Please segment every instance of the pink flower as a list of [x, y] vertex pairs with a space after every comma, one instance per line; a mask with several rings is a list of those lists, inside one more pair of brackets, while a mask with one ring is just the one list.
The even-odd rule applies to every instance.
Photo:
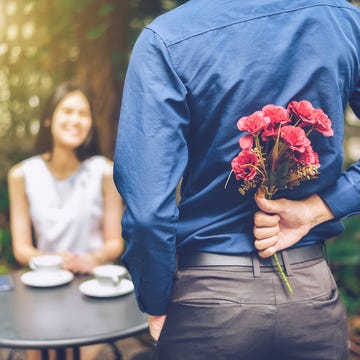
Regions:
[[315, 166], [320, 169], [320, 165], [318, 153], [314, 151], [305, 151], [304, 155], [301, 157], [300, 158], [300, 162], [304, 163], [306, 165], [310, 165]]
[[323, 111], [322, 109], [315, 109], [313, 112], [313, 128], [322, 134], [327, 137], [333, 136], [334, 133], [332, 128], [331, 127], [331, 121], [328, 117]]
[[231, 163], [232, 169], [234, 173], [237, 180], [241, 180], [248, 181], [253, 179], [257, 174], [257, 169], [258, 159], [257, 155], [249, 151], [243, 150], [238, 155], [238, 156], [233, 159]]
[[289, 105], [288, 106], [288, 110], [293, 113], [303, 121], [308, 124], [313, 124], [313, 111], [315, 110], [313, 106], [310, 102], [306, 100], [303, 100], [299, 102], [295, 101], [291, 101]]
[[289, 125], [290, 126], [285, 126], [281, 128], [281, 137], [284, 141], [287, 146], [292, 150], [301, 153], [305, 152], [306, 147], [310, 146], [311, 142], [310, 141], [306, 136], [305, 131], [301, 128]]
[[293, 155], [293, 159], [303, 165], [308, 166], [315, 166], [318, 168], [320, 167], [319, 158], [318, 154], [313, 149], [310, 144], [307, 148], [306, 146], [304, 153], [294, 152]]
[[290, 119], [288, 110], [283, 107], [270, 104], [269, 105], [265, 105], [262, 109], [262, 111], [263, 115], [270, 118], [271, 122], [272, 125], [279, 124], [284, 125], [282, 124], [286, 124], [290, 122]]
[[237, 126], [240, 131], [245, 131], [254, 136], [258, 135], [262, 129], [263, 130], [271, 121], [269, 117], [264, 116], [262, 112], [261, 111], [257, 111], [252, 114], [248, 116], [240, 118], [237, 123]]
[[252, 149], [254, 140], [253, 136], [249, 135], [243, 135], [239, 140], [239, 144], [240, 148], [244, 150], [248, 150], [248, 151]]

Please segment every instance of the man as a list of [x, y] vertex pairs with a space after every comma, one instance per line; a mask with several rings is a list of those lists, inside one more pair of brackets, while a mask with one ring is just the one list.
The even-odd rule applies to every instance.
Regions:
[[[149, 314], [150, 331], [157, 343], [158, 358], [163, 360], [194, 359], [256, 360], [260, 359], [347, 360], [346, 314], [333, 279], [323, 255], [323, 241], [342, 232], [341, 218], [360, 212], [360, 164], [355, 164], [342, 175], [344, 123], [344, 112], [347, 102], [360, 117], [360, 12], [345, 0], [255, 0], [251, 1], [223, 0], [190, 0], [185, 4], [161, 16], [145, 28], [134, 47], [125, 83], [115, 156], [115, 182], [127, 205], [122, 224], [127, 247], [123, 260], [131, 273], [140, 310]], [[314, 133], [310, 136], [314, 150], [319, 153], [320, 174], [317, 179], [304, 182], [294, 190], [278, 192], [274, 201], [256, 197], [251, 190], [243, 196], [236, 192], [240, 184], [232, 177], [224, 190], [231, 161], [238, 151], [239, 132], [236, 127], [237, 120], [269, 104], [285, 106], [292, 100], [308, 100], [332, 119], [333, 137], [324, 137]], [[292, 295], [287, 291], [271, 258], [275, 251], [279, 253], [293, 289]], [[182, 177], [181, 202], [176, 204], [176, 187]]]

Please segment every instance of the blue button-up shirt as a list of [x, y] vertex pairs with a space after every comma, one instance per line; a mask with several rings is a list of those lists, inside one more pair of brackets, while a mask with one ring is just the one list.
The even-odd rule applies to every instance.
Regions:
[[[241, 134], [236, 126], [237, 120], [269, 104], [285, 106], [292, 100], [309, 100], [316, 108], [322, 108], [332, 121], [335, 136], [328, 138], [314, 132], [310, 136], [314, 149], [320, 154], [320, 175], [317, 179], [304, 182], [294, 190], [281, 192], [277, 195], [293, 199], [302, 199], [319, 192], [337, 219], [317, 226], [295, 246], [302, 246], [326, 239], [342, 231], [341, 218], [360, 211], [360, 163], [356, 164], [342, 174], [344, 127], [344, 112], [347, 102], [360, 117], [360, 11], [344, 0], [253, 0], [249, 1], [229, 0], [191, 0], [185, 4], [159, 17], [145, 28], [135, 44], [128, 69], [123, 97], [115, 156], [115, 182], [127, 206], [122, 222], [127, 247], [123, 260], [132, 276], [140, 309], [153, 315], [165, 313], [171, 292], [176, 252], [199, 251], [236, 254], [254, 252], [253, 217], [256, 207], [251, 190], [243, 197], [237, 190], [240, 183], [232, 177], [225, 190], [225, 183], [231, 169], [231, 160], [239, 152], [238, 139]], [[176, 205], [176, 187], [182, 177], [181, 202]]]

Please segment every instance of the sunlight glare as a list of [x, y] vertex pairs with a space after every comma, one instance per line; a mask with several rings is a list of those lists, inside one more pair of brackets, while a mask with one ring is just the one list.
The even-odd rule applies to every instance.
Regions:
[[30, 107], [35, 108], [38, 106], [39, 106], [40, 100], [39, 102], [39, 97], [36, 95], [34, 95], [29, 98], [28, 102], [30, 106]]
[[8, 51], [8, 45], [5, 43], [0, 43], [0, 56], [1, 56], [5, 55]]
[[30, 21], [26, 23], [22, 26], [22, 35], [25, 40], [28, 40], [33, 37], [33, 36], [35, 32], [35, 24], [31, 21]]
[[30, 132], [32, 135], [36, 135], [38, 133], [40, 125], [40, 122], [37, 120], [32, 120], [31, 124], [30, 125]]
[[7, 16], [11, 16], [15, 15], [15, 14], [17, 10], [17, 5], [15, 1], [9, 1], [6, 5], [6, 7], [5, 12]]
[[8, 26], [7, 31], [7, 39], [10, 41], [12, 41], [16, 39], [18, 35], [18, 26], [16, 24], [12, 24]]

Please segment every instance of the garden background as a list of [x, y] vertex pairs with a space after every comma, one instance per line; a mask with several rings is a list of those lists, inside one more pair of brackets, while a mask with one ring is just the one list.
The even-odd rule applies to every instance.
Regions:
[[[143, 27], [155, 17], [185, 2], [178, 0], [0, 0], [0, 272], [7, 272], [9, 268], [17, 266], [12, 255], [9, 225], [8, 198], [6, 176], [11, 165], [31, 155], [34, 138], [39, 126], [39, 117], [44, 101], [57, 84], [64, 80], [76, 80], [92, 89], [95, 115], [100, 132], [101, 143], [103, 154], [112, 159], [119, 112], [122, 87], [126, 69], [133, 44]], [[354, 216], [344, 220], [346, 231], [336, 239], [328, 240], [328, 255], [344, 301], [349, 312], [353, 338], [353, 354], [360, 353], [360, 340], [358, 346], [356, 335], [360, 335], [360, 254], [360, 216]], [[360, 122], [349, 109], [346, 113], [346, 140], [344, 146], [346, 157], [345, 166], [360, 158]], [[355, 4], [360, 7], [360, 1], [356, 0]]]

